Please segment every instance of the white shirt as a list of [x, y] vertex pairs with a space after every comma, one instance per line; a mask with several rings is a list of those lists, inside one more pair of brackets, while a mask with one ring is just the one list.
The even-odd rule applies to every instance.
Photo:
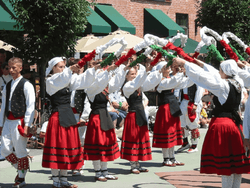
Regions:
[[160, 94], [163, 90], [178, 89], [181, 89], [189, 87], [193, 85], [195, 83], [192, 80], [180, 73], [179, 73], [175, 75], [170, 78], [165, 78], [162, 80], [157, 88], [157, 90]]
[[105, 71], [101, 70], [99, 72], [96, 76], [94, 83], [87, 89], [86, 88], [86, 92], [90, 101], [93, 102], [95, 98], [95, 96], [101, 92], [108, 86], [108, 89], [110, 93], [112, 93], [120, 88], [124, 82], [126, 74], [126, 71], [124, 71], [124, 65], [121, 65], [117, 68], [119, 69], [116, 74], [112, 77], [110, 78], [108, 71], [106, 69]]
[[86, 97], [84, 102], [84, 106], [82, 114], [80, 118], [81, 119], [85, 121], [88, 121], [90, 112], [91, 112], [91, 108], [88, 98]]
[[69, 87], [70, 92], [71, 91], [79, 89], [84, 89], [90, 87], [93, 82], [94, 82], [95, 78], [95, 70], [94, 68], [88, 69], [83, 73], [79, 75], [75, 74], [72, 77], [72, 73], [71, 69], [66, 67], [61, 73], [57, 73], [46, 79], [46, 90], [49, 95], [53, 95], [54, 94], [58, 91], [66, 87]]
[[[35, 93], [33, 85], [30, 82], [26, 81], [24, 85], [24, 93], [26, 101], [26, 110], [24, 119], [25, 125], [26, 126], [30, 127], [32, 123], [34, 118], [35, 102]], [[5, 110], [6, 102], [5, 104], [6, 98], [6, 85], [2, 93], [2, 103], [0, 115], [0, 127], [3, 127], [5, 115]], [[11, 112], [11, 101], [12, 95], [16, 87], [19, 82], [23, 77], [21, 76], [16, 79], [17, 80], [12, 80], [11, 84], [11, 88], [9, 102], [7, 105], [9, 105], [9, 109]]]
[[223, 80], [220, 75], [216, 69], [211, 66], [207, 64], [204, 64], [204, 69], [203, 69], [195, 64], [191, 63], [190, 63], [186, 61], [185, 66], [187, 76], [192, 80], [198, 85], [205, 89], [209, 90], [211, 92], [216, 96], [218, 97], [219, 102], [220, 102], [222, 106], [226, 101], [227, 100], [230, 89], [228, 81], [227, 82], [224, 78]]

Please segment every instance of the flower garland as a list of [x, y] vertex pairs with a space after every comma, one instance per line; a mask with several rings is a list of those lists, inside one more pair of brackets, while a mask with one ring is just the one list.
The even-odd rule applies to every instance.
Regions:
[[162, 53], [158, 52], [156, 57], [155, 58], [150, 64], [151, 66], [155, 66], [159, 61], [162, 57]]
[[124, 54], [120, 59], [119, 57], [119, 60], [114, 64], [117, 66], [119, 66], [126, 61], [128, 61], [128, 60], [132, 55], [136, 54], [136, 52], [132, 47], [125, 56]]
[[78, 63], [78, 64], [80, 67], [81, 68], [89, 61], [93, 59], [95, 57], [96, 53], [96, 51], [94, 50], [90, 53], [89, 53], [82, 58]]

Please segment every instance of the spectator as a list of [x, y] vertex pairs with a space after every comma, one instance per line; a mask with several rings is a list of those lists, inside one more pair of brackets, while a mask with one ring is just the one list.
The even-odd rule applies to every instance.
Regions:
[[[1, 72], [3, 73], [0, 77], [0, 102], [1, 104], [2, 95], [1, 91], [2, 91], [4, 87], [12, 78], [12, 77], [13, 76], [9, 75], [9, 71], [8, 64], [9, 63], [5, 62], [1, 65]], [[1, 53], [0, 55], [1, 57]]]
[[124, 120], [127, 114], [128, 104], [125, 98], [125, 97], [122, 96], [120, 91], [115, 91], [117, 92], [112, 93], [109, 95], [111, 103], [115, 110], [118, 111], [117, 118], [116, 126], [115, 124], [114, 126], [118, 128], [118, 129], [122, 127], [124, 123]]

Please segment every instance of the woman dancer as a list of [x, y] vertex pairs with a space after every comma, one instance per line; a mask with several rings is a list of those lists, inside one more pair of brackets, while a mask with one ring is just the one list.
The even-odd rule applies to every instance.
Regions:
[[129, 106], [128, 111], [129, 111], [125, 119], [121, 147], [121, 158], [124, 159], [129, 160], [131, 165], [131, 173], [139, 174], [141, 172], [148, 172], [148, 169], [142, 168], [139, 163], [139, 160], [144, 161], [150, 160], [152, 159], [148, 128], [144, 108], [142, 102], [142, 91], [152, 90], [160, 81], [162, 77], [161, 75], [161, 71], [156, 71], [152, 73], [147, 77], [146, 71], [141, 69], [137, 71], [138, 70], [132, 67], [126, 76], [126, 81], [122, 89], [122, 91], [127, 100]]
[[97, 75], [96, 80], [86, 91], [88, 97], [91, 105], [91, 110], [84, 146], [84, 160], [92, 160], [95, 172], [96, 173], [95, 178], [98, 181], [116, 180], [119, 178], [109, 174], [107, 168], [107, 161], [113, 161], [119, 157], [120, 155], [119, 149], [113, 124], [110, 116], [107, 110], [107, 104], [109, 101], [108, 94], [118, 90], [121, 86], [125, 79], [125, 73], [128, 68], [121, 65], [118, 69], [117, 73], [109, 80], [109, 72], [115, 69], [117, 65], [112, 65], [101, 72]]
[[[167, 62], [162, 62], [156, 66], [160, 69], [161, 67], [165, 67], [163, 70], [163, 79], [162, 80], [156, 89], [158, 96], [158, 104], [159, 108], [157, 112], [156, 117], [154, 129], [153, 143], [153, 147], [162, 148], [163, 157], [164, 159], [163, 166], [183, 166], [185, 163], [180, 162], [175, 159], [174, 152], [174, 145], [182, 145], [182, 137], [180, 119], [181, 111], [178, 103], [174, 94], [174, 89], [181, 89], [193, 85], [193, 82], [189, 78], [185, 77], [182, 73], [178, 73], [174, 76], [170, 77], [170, 71], [171, 71], [170, 67], [166, 67], [166, 66]], [[177, 68], [173, 68], [174, 72]]]
[[71, 91], [81, 86], [81, 89], [89, 87], [93, 83], [95, 79], [95, 69], [93, 68], [88, 70], [83, 74], [79, 75], [80, 82], [72, 82], [71, 78], [72, 76], [72, 72], [79, 70], [78, 65], [74, 65], [68, 68], [65, 68], [65, 63], [62, 58], [56, 57], [49, 61], [49, 65], [46, 71], [46, 75], [51, 72], [52, 76], [47, 78], [46, 83], [46, 90], [50, 97], [51, 102], [53, 111], [49, 119], [45, 140], [43, 156], [42, 166], [46, 168], [51, 168], [52, 174], [53, 183], [53, 187], [58, 187], [75, 188], [78, 186], [70, 184], [67, 180], [67, 170], [72, 170], [81, 168], [83, 164], [83, 151], [80, 142], [78, 131], [77, 123], [74, 114], [70, 105], [70, 101]]
[[215, 108], [212, 113], [214, 117], [211, 120], [204, 142], [201, 157], [201, 164], [200, 171], [201, 173], [222, 175], [222, 188], [239, 188], [241, 183], [241, 174], [250, 172], [249, 166], [250, 164], [250, 160], [245, 155], [245, 150], [243, 146], [243, 137], [240, 125], [241, 120], [237, 111], [241, 100], [241, 87], [240, 81], [237, 76], [238, 68], [236, 62], [233, 60], [229, 60], [223, 61], [220, 65], [220, 70], [219, 72], [208, 64], [203, 64], [204, 70], [198, 66], [185, 61], [185, 60], [176, 57], [173, 62], [177, 65], [185, 67], [187, 76], [194, 81], [198, 85], [212, 92], [215, 96], [213, 99], [215, 106]]

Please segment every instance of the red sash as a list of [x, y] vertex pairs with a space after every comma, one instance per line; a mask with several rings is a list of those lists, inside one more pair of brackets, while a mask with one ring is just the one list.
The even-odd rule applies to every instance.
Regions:
[[[24, 120], [24, 116], [19, 117], [15, 118], [12, 113], [13, 112], [9, 112], [9, 114], [7, 118], [10, 120], [16, 120], [20, 119], [21, 121], [21, 125], [18, 125], [18, 130], [22, 137], [23, 136], [24, 138], [24, 125], [25, 127]], [[29, 133], [27, 137], [32, 137], [32, 134]]]
[[[188, 116], [190, 120], [190, 122], [194, 122], [194, 121], [196, 118], [196, 113], [193, 114], [192, 111], [194, 103], [193, 102], [189, 102], [188, 105], [187, 109], [188, 111]], [[189, 100], [189, 98], [187, 94], [185, 94], [183, 95], [184, 99]]]

